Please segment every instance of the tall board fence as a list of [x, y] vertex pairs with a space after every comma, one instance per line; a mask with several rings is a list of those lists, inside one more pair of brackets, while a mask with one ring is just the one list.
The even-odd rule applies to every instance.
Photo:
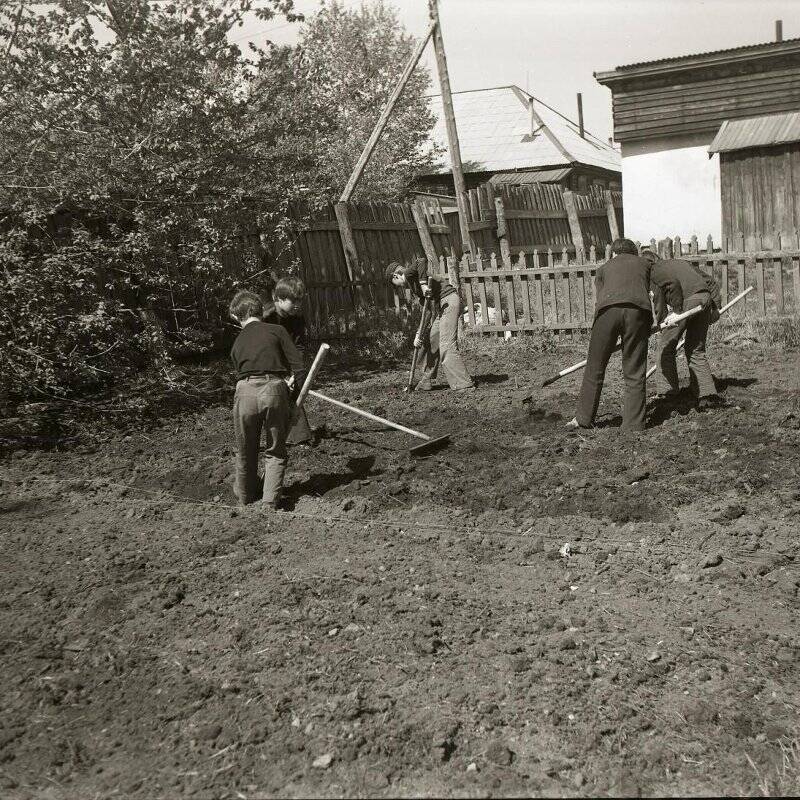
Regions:
[[[306, 313], [315, 336], [333, 339], [366, 336], [376, 327], [404, 327], [410, 324], [407, 298], [400, 297], [384, 280], [384, 269], [389, 262], [409, 263], [419, 256], [446, 272], [446, 261], [461, 253], [460, 236], [456, 215], [443, 208], [436, 199], [425, 198], [411, 204], [389, 203], [342, 203], [313, 211], [296, 203], [289, 208], [294, 224], [293, 242], [282, 258], [284, 266], [294, 261], [308, 289]], [[545, 184], [500, 189], [487, 184], [466, 193], [471, 246], [482, 264], [482, 253], [497, 253], [506, 265], [512, 256], [526, 255], [537, 266], [549, 248], [574, 255], [594, 247], [603, 248], [619, 235], [621, 215], [621, 193], [596, 190], [582, 196]]]

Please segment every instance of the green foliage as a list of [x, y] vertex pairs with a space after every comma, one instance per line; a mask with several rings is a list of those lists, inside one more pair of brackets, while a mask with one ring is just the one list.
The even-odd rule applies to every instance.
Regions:
[[[337, 194], [413, 44], [385, 5], [349, 13], [332, 3], [308, 25], [299, 48], [253, 47], [243, 53], [230, 34], [249, 12], [267, 20], [278, 14], [295, 21], [289, 0], [180, 0], [166, 3], [149, 0], [63, 0], [55, 7], [0, 3], [0, 7], [0, 128], [0, 394], [8, 397], [53, 395], [98, 388], [162, 357], [166, 343], [189, 355], [208, 347], [227, 323], [225, 308], [232, 292], [242, 284], [260, 291], [288, 237], [287, 205], [298, 196], [325, 203]], [[401, 136], [381, 150], [364, 186], [369, 197], [402, 192], [423, 160], [421, 142], [430, 126], [421, 97], [427, 78], [419, 76], [390, 137]]]
[[[350, 10], [334, 0], [321, 8], [304, 26], [296, 54], [296, 70], [304, 84], [303, 96], [320, 127], [315, 143], [318, 170], [313, 188], [318, 195], [336, 198], [341, 192], [385, 104], [397, 83], [416, 45], [416, 40], [403, 29], [393, 8], [380, 0]], [[419, 65], [412, 74], [358, 186], [356, 199], [395, 201], [406, 194], [415, 176], [429, 170], [435, 155], [427, 138], [435, 122], [426, 98], [430, 90], [430, 74]]]

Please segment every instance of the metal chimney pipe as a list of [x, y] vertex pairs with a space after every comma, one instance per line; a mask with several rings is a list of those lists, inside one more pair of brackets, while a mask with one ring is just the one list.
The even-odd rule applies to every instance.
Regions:
[[582, 95], [581, 93], [577, 93], [577, 108], [578, 112], [579, 134], [581, 138], [585, 138], [584, 120], [583, 116]]
[[775, 42], [783, 42], [782, 20], [775, 20]]

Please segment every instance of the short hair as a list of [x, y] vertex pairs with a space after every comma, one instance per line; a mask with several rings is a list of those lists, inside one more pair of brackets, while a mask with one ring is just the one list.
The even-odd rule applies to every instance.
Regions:
[[611, 245], [612, 254], [623, 254], [638, 255], [638, 249], [635, 243], [631, 240], [623, 238], [618, 238], [613, 241]]
[[392, 262], [388, 264], [385, 270], [386, 281], [391, 282], [393, 276], [398, 273], [403, 274], [410, 282], [415, 279], [419, 280], [419, 276], [422, 268], [426, 263], [424, 259], [417, 258], [409, 265], [404, 265], [398, 262]]
[[302, 300], [305, 294], [305, 286], [302, 280], [295, 276], [283, 276], [277, 282], [273, 290], [273, 298], [283, 300], [290, 299], [296, 302]]
[[255, 317], [260, 319], [263, 315], [263, 299], [257, 294], [248, 290], [240, 290], [234, 296], [230, 303], [229, 308], [229, 313], [241, 323], [249, 317]]
[[388, 264], [385, 269], [385, 277], [387, 282], [391, 282], [394, 275], [398, 273], [405, 274], [405, 269], [403, 265], [398, 262], [394, 261]]
[[649, 247], [647, 247], [642, 249], [640, 253], [641, 257], [645, 258], [651, 261], [651, 263], [660, 260], [660, 255]]

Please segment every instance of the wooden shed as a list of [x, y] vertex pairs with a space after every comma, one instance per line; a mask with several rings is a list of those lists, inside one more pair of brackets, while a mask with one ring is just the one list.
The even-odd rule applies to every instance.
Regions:
[[[723, 232], [720, 157], [715, 152], [709, 160], [709, 146], [723, 124], [751, 120], [757, 116], [800, 112], [800, 39], [790, 39], [621, 66], [609, 71], [594, 73], [597, 81], [612, 91], [615, 140], [621, 144], [623, 188], [626, 232], [635, 238], [697, 235], [704, 238], [710, 233], [717, 240]], [[734, 156], [724, 158], [732, 165]], [[771, 220], [761, 215], [765, 225]]]
[[769, 235], [776, 233], [789, 237], [800, 228], [800, 111], [724, 122], [709, 148], [709, 155], [719, 153], [720, 159], [722, 237]]

